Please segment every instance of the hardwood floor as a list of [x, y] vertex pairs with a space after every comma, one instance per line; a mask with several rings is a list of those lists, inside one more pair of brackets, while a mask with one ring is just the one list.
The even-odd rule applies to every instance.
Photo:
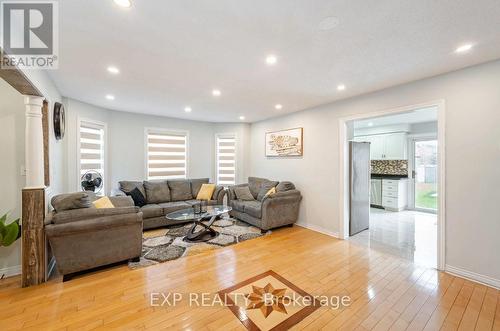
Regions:
[[150, 292], [176, 292], [185, 293], [216, 292], [268, 270], [273, 270], [310, 294], [321, 295], [350, 296], [352, 305], [338, 310], [321, 307], [292, 328], [292, 330], [484, 330], [500, 330], [500, 295], [498, 290], [414, 264], [406, 260], [295, 226], [275, 231], [270, 235], [225, 248], [137, 270], [130, 270], [125, 266], [85, 275], [64, 283], [58, 279], [36, 287], [22, 289], [11, 279], [0, 282], [0, 330], [28, 329], [39, 330], [139, 329], [246, 330], [227, 307], [190, 307], [185, 299], [174, 307], [154, 307], [150, 305]]

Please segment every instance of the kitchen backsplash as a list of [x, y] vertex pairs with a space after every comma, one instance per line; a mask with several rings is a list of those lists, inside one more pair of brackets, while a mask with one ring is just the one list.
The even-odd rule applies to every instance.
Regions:
[[371, 160], [371, 170], [372, 174], [396, 175], [408, 176], [408, 160]]

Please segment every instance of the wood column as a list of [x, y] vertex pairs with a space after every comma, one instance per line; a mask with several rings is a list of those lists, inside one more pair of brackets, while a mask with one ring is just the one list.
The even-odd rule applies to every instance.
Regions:
[[46, 268], [46, 254], [44, 226], [45, 210], [45, 188], [26, 188], [22, 190], [22, 287], [26, 287], [39, 284], [45, 282]]
[[44, 170], [43, 134], [42, 117], [42, 112], [43, 98], [36, 96], [25, 96], [26, 115], [25, 122], [25, 152], [26, 186], [22, 192], [22, 286], [25, 287], [39, 284], [45, 281], [46, 269], [46, 252], [44, 228], [44, 222], [46, 206], [45, 199]]

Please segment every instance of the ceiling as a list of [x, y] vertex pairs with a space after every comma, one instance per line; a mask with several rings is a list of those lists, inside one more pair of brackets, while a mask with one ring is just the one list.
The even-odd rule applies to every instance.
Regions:
[[404, 124], [410, 124], [432, 122], [437, 121], [437, 107], [429, 107], [415, 110], [410, 112], [402, 113], [394, 115], [389, 115], [373, 118], [362, 120], [358, 120], [354, 121], [354, 128], [356, 129], [372, 127], [376, 127], [393, 125]]
[[[390, 0], [264, 0], [134, 0], [131, 9], [117, 7], [112, 0], [60, 0], [60, 46], [59, 69], [49, 73], [63, 95], [109, 109], [215, 122], [238, 122], [240, 116], [245, 116], [245, 121], [252, 122], [292, 112], [500, 58], [500, 2], [496, 0], [426, 0], [412, 1]], [[455, 54], [453, 50], [465, 43], [474, 43], [473, 50], [463, 54]], [[274, 66], [268, 66], [265, 61], [267, 54], [276, 54], [278, 61]], [[105, 69], [111, 65], [118, 67], [121, 73], [113, 76]], [[216, 88], [221, 90], [221, 97], [213, 97], [211, 91]], [[335, 27], [329, 30], [321, 29], [332, 22]], [[337, 91], [338, 84], [345, 84], [345, 91]], [[106, 100], [106, 94], [114, 94], [115, 100]], [[192, 112], [184, 113], [185, 106], [192, 107]], [[274, 105], [283, 104], [283, 109], [276, 110]]]

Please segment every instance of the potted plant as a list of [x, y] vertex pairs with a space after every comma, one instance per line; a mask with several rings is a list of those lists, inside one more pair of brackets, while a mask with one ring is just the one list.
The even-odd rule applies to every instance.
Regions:
[[[8, 214], [4, 214], [0, 219], [0, 247], [4, 246], [5, 247], [12, 245], [15, 241], [21, 237], [21, 232], [19, 223], [20, 219], [19, 218], [7, 224], [7, 218]], [[4, 279], [4, 275], [1, 275], [0, 279]]]

